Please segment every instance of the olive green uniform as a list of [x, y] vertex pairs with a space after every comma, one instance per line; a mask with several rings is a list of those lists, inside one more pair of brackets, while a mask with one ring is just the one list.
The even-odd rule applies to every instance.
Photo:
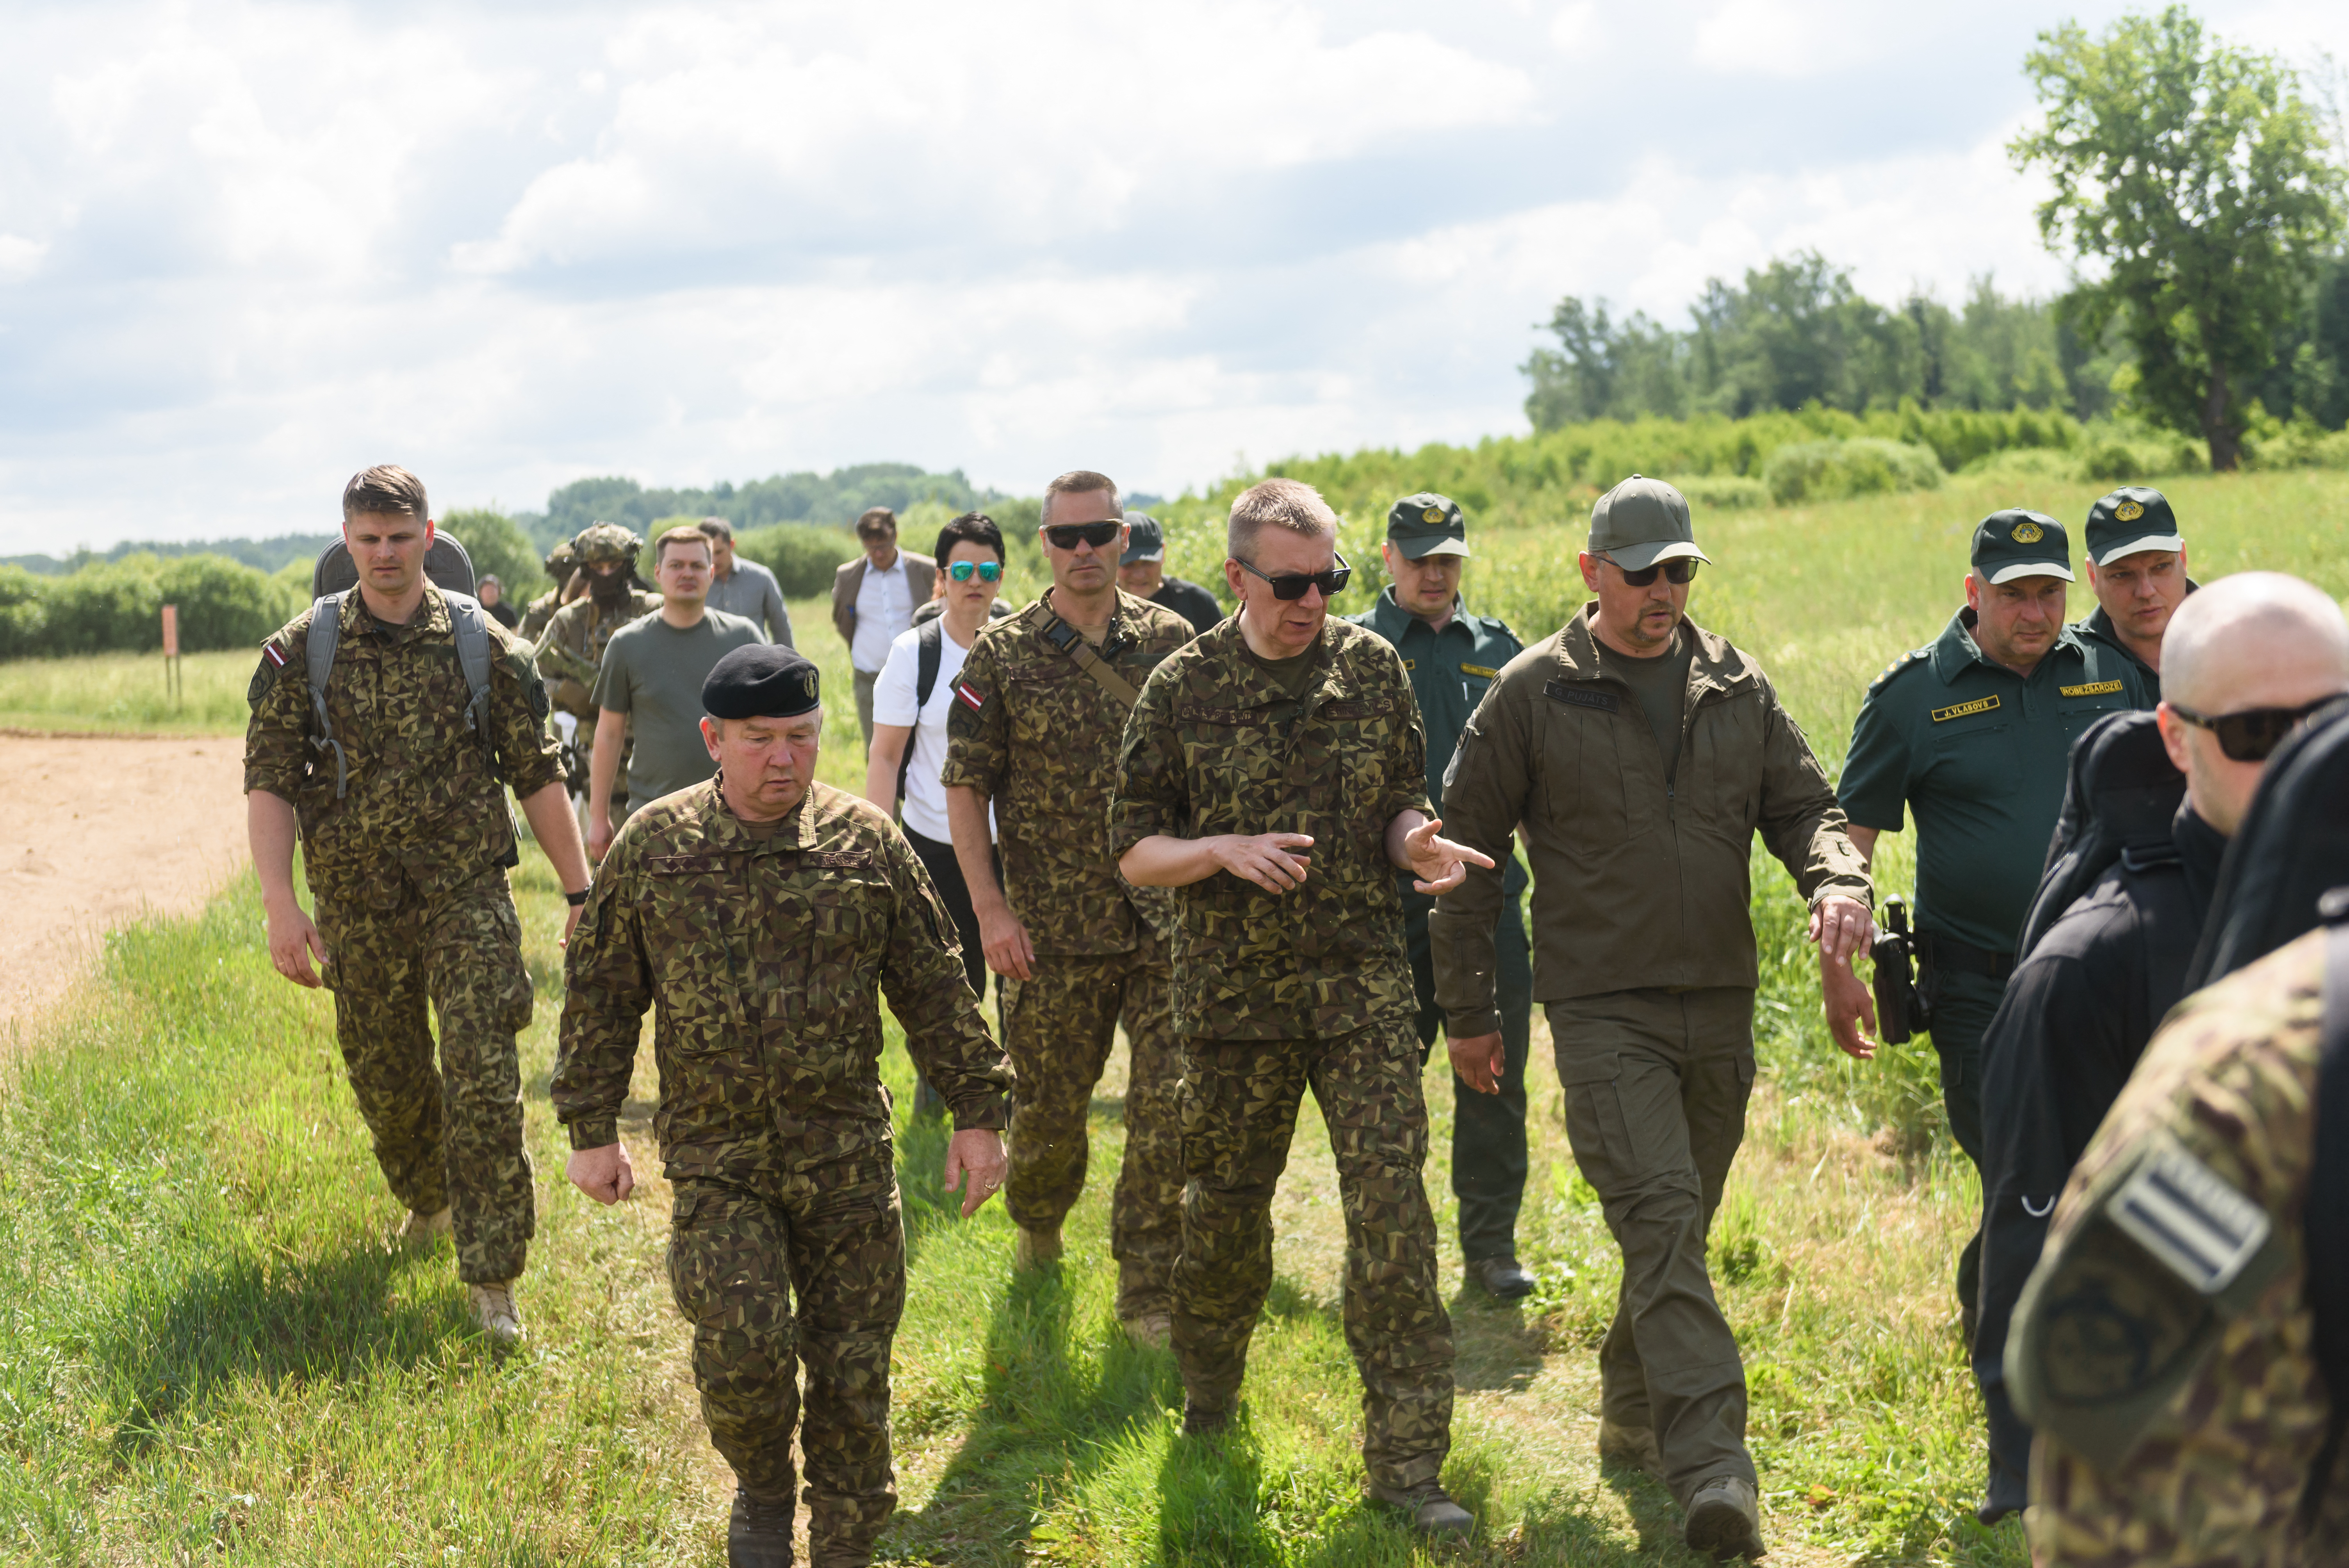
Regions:
[[[337, 1042], [380, 1166], [397, 1199], [419, 1214], [451, 1208], [460, 1276], [470, 1284], [511, 1281], [523, 1272], [535, 1220], [514, 1037], [530, 1020], [533, 995], [506, 873], [518, 856], [504, 784], [525, 798], [563, 779], [558, 744], [546, 725], [547, 701], [525, 645], [492, 621], [489, 748], [466, 718], [471, 694], [459, 665], [447, 601], [428, 583], [419, 612], [399, 628], [378, 622], [356, 589], [343, 600], [336, 654], [326, 687], [328, 717], [345, 770], [339, 798], [336, 757], [316, 747], [306, 663], [313, 607], [269, 639], [250, 688], [244, 786], [289, 801], [300, 820], [304, 869], [327, 954], [323, 978], [335, 995]], [[428, 1006], [439, 1018], [438, 1068]]]
[[[1515, 1256], [1515, 1227], [1526, 1176], [1526, 1075], [1529, 1047], [1533, 971], [1524, 923], [1523, 894], [1529, 879], [1513, 852], [1504, 868], [1504, 903], [1495, 927], [1496, 989], [1506, 1060], [1497, 1095], [1478, 1094], [1455, 1077], [1452, 1175], [1464, 1258], [1468, 1262]], [[1444, 812], [1444, 779], [1462, 733], [1490, 683], [1524, 645], [1501, 620], [1472, 614], [1455, 599], [1453, 616], [1440, 633], [1402, 609], [1389, 587], [1371, 610], [1347, 618], [1377, 633], [1396, 647], [1411, 683], [1425, 736], [1427, 791], [1438, 817]], [[1444, 1016], [1436, 1002], [1428, 918], [1437, 901], [1413, 890], [1409, 873], [1400, 873], [1398, 882], [1417, 1004], [1416, 1029], [1423, 1052], [1432, 1047]]]
[[534, 644], [559, 608], [561, 588], [549, 590], [530, 603], [524, 611], [516, 634], [525, 641]]
[[[1706, 1235], [1739, 1143], [1754, 1071], [1751, 1020], [1759, 965], [1751, 916], [1751, 847], [1756, 831], [1812, 905], [1835, 893], [1867, 902], [1871, 892], [1823, 770], [1762, 669], [1724, 640], [1683, 618], [1671, 650], [1637, 662], [1607, 653], [1592, 629], [1595, 603], [1506, 666], [1464, 734], [1446, 791], [1446, 832], [1499, 860], [1520, 831], [1533, 866], [1534, 996], [1547, 1005], [1575, 1161], [1598, 1195], [1624, 1261], [1617, 1313], [1599, 1351], [1602, 1414], [1618, 1427], [1653, 1431], [1674, 1496], [1685, 1506], [1706, 1480], [1756, 1478], [1744, 1441], [1747, 1398], [1738, 1346], [1714, 1299], [1706, 1267]], [[1496, 1029], [1493, 915], [1503, 899], [1501, 874], [1473, 866], [1430, 921], [1440, 998], [1455, 1036]], [[1679, 707], [1651, 713], [1640, 695], [1655, 672], [1682, 668]]]
[[821, 1566], [864, 1563], [895, 1503], [887, 1424], [891, 1346], [905, 1298], [905, 1258], [887, 1094], [877, 1078], [884, 1037], [876, 988], [904, 1026], [908, 1053], [952, 1108], [957, 1130], [1002, 1127], [1010, 1074], [965, 982], [953, 928], [915, 853], [887, 818], [864, 801], [820, 783], [780, 822], [752, 826], [733, 815], [714, 779], [646, 806], [616, 835], [565, 959], [567, 995], [551, 1097], [574, 1150], [616, 1143], [645, 1010], [651, 1006], [661, 1094], [653, 1124], [676, 1194], [668, 1270], [678, 1307], [693, 1326], [693, 1364], [708, 1430], [749, 1498], [788, 1504], [795, 1478], [790, 1448], [805, 1373], [806, 1421], [802, 1431], [812, 1560]]
[[[995, 802], [1005, 895], [1035, 950], [1030, 979], [999, 978], [1006, 1046], [1018, 1070], [1006, 1202], [1013, 1220], [1030, 1231], [1056, 1231], [1082, 1191], [1089, 1157], [1086, 1116], [1121, 1022], [1130, 1047], [1123, 1161], [1112, 1201], [1112, 1249], [1120, 1264], [1119, 1315], [1127, 1319], [1168, 1310], [1169, 1278], [1180, 1243], [1179, 1056], [1170, 1010], [1167, 934], [1153, 928], [1171, 904], [1163, 892], [1133, 888], [1118, 874], [1106, 815], [1128, 707], [1073, 657], [1047, 634], [1076, 637], [1050, 609], [1049, 596], [982, 627], [957, 679], [942, 784], [972, 789]], [[1193, 634], [1182, 616], [1121, 592], [1102, 644], [1090, 652], [1132, 689]]]
[[[1982, 1157], [1981, 1043], [2013, 970], [2015, 941], [2040, 879], [2064, 794], [2070, 746], [2081, 732], [2107, 713], [2147, 706], [2134, 663], [2067, 625], [2026, 678], [1986, 657], [1973, 639], [1974, 611], [1961, 609], [1936, 641], [1897, 660], [1870, 686], [1856, 719], [1837, 797], [1853, 824], [1892, 833], [1902, 829], [1904, 807], [1916, 817], [1916, 913], [1921, 972], [1951, 1133], [1978, 1167]], [[1961, 1253], [1956, 1288], [1970, 1315], [1979, 1294], [1980, 1229]]]
[[1309, 880], [1281, 895], [1223, 872], [1177, 890], [1174, 1010], [1184, 1042], [1182, 1254], [1174, 1274], [1174, 1345], [1193, 1410], [1227, 1413], [1237, 1399], [1249, 1339], [1272, 1278], [1270, 1202], [1288, 1154], [1303, 1090], [1311, 1088], [1330, 1133], [1348, 1235], [1343, 1295], [1344, 1331], [1364, 1384], [1364, 1461], [1374, 1487], [1402, 1494], [1435, 1485], [1448, 1448], [1453, 1397], [1451, 1326], [1436, 1286], [1434, 1226], [1421, 1179], [1428, 1132], [1413, 1025], [1414, 999], [1386, 829], [1401, 811], [1425, 809], [1423, 742], [1415, 703], [1396, 653], [1372, 632], [1330, 619], [1305, 663], [1291, 671], [1268, 670], [1249, 656], [1236, 616], [1175, 653], [1152, 676], [1128, 725], [1110, 818], [1112, 848], [1120, 855], [1147, 837], [1298, 832], [1313, 838]]
[[[2019, 1405], [2038, 1431], [2028, 1525], [2035, 1563], [2076, 1568], [2171, 1568], [2189, 1564], [2289, 1567], [2349, 1562], [2349, 1467], [2336, 1461], [2307, 1534], [2294, 1524], [2337, 1391], [2329, 1396], [2316, 1359], [2303, 1217], [2313, 1161], [2326, 942], [2338, 936], [2320, 928], [2187, 1000], [2156, 1036], [2067, 1183], [2007, 1349], [2007, 1376]], [[2230, 1279], [2161, 1260], [2124, 1226], [2148, 1215], [2192, 1241], [2195, 1262], [2216, 1261], [2220, 1236], [2266, 1234]]]

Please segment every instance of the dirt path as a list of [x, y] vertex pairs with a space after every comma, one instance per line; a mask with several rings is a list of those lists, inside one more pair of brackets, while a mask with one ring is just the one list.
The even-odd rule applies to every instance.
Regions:
[[0, 819], [0, 1051], [85, 972], [105, 932], [150, 912], [184, 914], [199, 906], [238, 869], [246, 854], [241, 741], [233, 738], [28, 738], [20, 734], [0, 738], [0, 766], [18, 789], [17, 803]]

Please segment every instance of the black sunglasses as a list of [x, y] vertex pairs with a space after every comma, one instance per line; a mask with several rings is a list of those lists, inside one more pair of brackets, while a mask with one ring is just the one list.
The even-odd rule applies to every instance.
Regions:
[[1325, 599], [1333, 597], [1346, 586], [1350, 577], [1350, 568], [1339, 554], [1334, 568], [1317, 573], [1286, 573], [1277, 576], [1266, 573], [1243, 558], [1233, 557], [1245, 570], [1268, 583], [1277, 600], [1287, 602], [1301, 600], [1309, 589], [1319, 586]]
[[1080, 543], [1089, 544], [1097, 550], [1105, 548], [1113, 542], [1123, 524], [1119, 521], [1106, 521], [1089, 523], [1050, 525], [1041, 530], [1046, 539], [1054, 548], [1066, 551], [1076, 549]]
[[1654, 584], [1660, 573], [1673, 585], [1684, 585], [1692, 580], [1700, 562], [1692, 557], [1677, 558], [1637, 570], [1624, 568], [1610, 556], [1600, 553], [1599, 558], [1616, 564], [1626, 583], [1634, 587], [1646, 587]]
[[2265, 761], [2313, 711], [2337, 699], [2328, 696], [2294, 708], [2257, 708], [2212, 717], [2196, 713], [2173, 701], [2167, 705], [2177, 717], [2193, 726], [2213, 733], [2225, 757], [2238, 762]]

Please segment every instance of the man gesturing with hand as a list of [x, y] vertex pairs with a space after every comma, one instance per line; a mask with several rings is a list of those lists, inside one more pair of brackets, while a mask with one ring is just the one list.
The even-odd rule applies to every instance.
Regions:
[[1174, 1274], [1174, 1345], [1185, 1388], [1185, 1432], [1215, 1432], [1229, 1423], [1242, 1383], [1247, 1347], [1271, 1280], [1270, 1199], [1288, 1154], [1300, 1098], [1310, 1086], [1330, 1128], [1348, 1228], [1343, 1317], [1363, 1384], [1364, 1453], [1371, 1492], [1427, 1532], [1465, 1532], [1472, 1521], [1441, 1488], [1453, 1403], [1451, 1326], [1437, 1289], [1434, 1226], [1422, 1180], [1428, 1132], [1396, 870], [1412, 872], [1420, 892], [1441, 894], [1490, 858], [1440, 837], [1424, 796], [1423, 730], [1399, 655], [1378, 634], [1327, 614], [1349, 572], [1335, 552], [1337, 518], [1317, 492], [1298, 481], [1273, 479], [1238, 497], [1228, 520], [1226, 578], [1242, 608], [1157, 667], [1127, 724], [1109, 826], [1123, 873], [1136, 884], [1176, 889], [1173, 1006], [1185, 1050], [1183, 1248]]

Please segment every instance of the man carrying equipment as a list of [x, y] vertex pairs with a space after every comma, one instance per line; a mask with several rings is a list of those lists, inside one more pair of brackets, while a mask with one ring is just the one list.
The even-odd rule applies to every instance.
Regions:
[[2075, 628], [2082, 638], [2113, 649], [2134, 665], [2147, 703], [2160, 700], [2163, 636], [2171, 616], [2196, 587], [2188, 574], [2186, 546], [2168, 500], [2156, 489], [2127, 485], [2100, 499], [2090, 510], [2085, 533], [2086, 568], [2099, 606]]
[[[635, 571], [643, 542], [635, 533], [615, 523], [598, 522], [581, 531], [572, 543], [585, 593], [561, 607], [550, 620], [535, 645], [538, 666], [550, 682], [553, 707], [574, 717], [578, 726], [574, 747], [580, 755], [592, 759], [598, 711], [593, 697], [604, 653], [614, 633], [631, 622], [661, 610], [661, 595], [636, 586]], [[623, 820], [627, 810], [626, 766], [632, 747], [623, 746], [609, 810]]]
[[[1444, 796], [1454, 833], [1497, 859], [1521, 831], [1534, 869], [1534, 994], [1547, 1005], [1576, 1164], [1597, 1192], [1624, 1261], [1618, 1310], [1601, 1348], [1601, 1458], [1639, 1464], [1674, 1493], [1691, 1548], [1721, 1556], [1762, 1554], [1755, 1470], [1744, 1442], [1747, 1395], [1738, 1346], [1716, 1303], [1706, 1269], [1706, 1235], [1741, 1139], [1754, 1076], [1753, 1016], [1758, 973], [1749, 872], [1754, 832], [1792, 875], [1829, 969], [1852, 985], [1848, 963], [1869, 933], [1870, 888], [1823, 771], [1764, 673], [1749, 656], [1686, 617], [1689, 587], [1705, 556], [1694, 542], [1686, 500], [1671, 485], [1633, 475], [1596, 503], [1580, 569], [1595, 598], [1558, 633], [1508, 663], [1463, 735]], [[1500, 874], [1474, 871], [1431, 916], [1430, 937], [1454, 1068], [1472, 1088], [1491, 1093], [1503, 1020], [1496, 1006], [1495, 930], [1505, 900]], [[1846, 1036], [1843, 1048], [1865, 1057], [1867, 1046]]]
[[1395, 872], [1413, 872], [1418, 892], [1433, 896], [1458, 883], [1464, 861], [1492, 861], [1440, 837], [1425, 809], [1423, 746], [1417, 711], [1397, 655], [1377, 635], [1326, 614], [1350, 571], [1335, 553], [1337, 518], [1316, 490], [1293, 480], [1268, 480], [1235, 500], [1228, 522], [1226, 577], [1241, 610], [1159, 666], [1126, 728], [1110, 828], [1123, 872], [1141, 885], [1177, 889], [1176, 1011], [1185, 1043], [1182, 1249], [1175, 1274], [1174, 1343], [1185, 1389], [1185, 1431], [1220, 1431], [1237, 1407], [1249, 1339], [1272, 1279], [1270, 1201], [1288, 1152], [1301, 1094], [1311, 1087], [1330, 1130], [1348, 1233], [1343, 1321], [1363, 1386], [1364, 1459], [1372, 1494], [1429, 1532], [1464, 1533], [1474, 1522], [1441, 1488], [1454, 1398], [1452, 1329], [1436, 1284], [1434, 1226], [1421, 1178], [1428, 1137]]
[[[512, 1295], [535, 1223], [514, 1037], [530, 1020], [533, 995], [507, 877], [518, 851], [502, 787], [512, 787], [576, 912], [588, 889], [588, 869], [565, 794], [544, 693], [524, 647], [466, 596], [441, 592], [422, 572], [435, 531], [423, 483], [388, 464], [356, 474], [344, 490], [344, 539], [359, 578], [357, 589], [321, 599], [269, 640], [251, 686], [245, 772], [249, 831], [274, 967], [295, 983], [334, 991], [337, 1040], [386, 1181], [409, 1211], [403, 1238], [453, 1233], [460, 1274], [483, 1331], [510, 1343], [523, 1332]], [[304, 915], [290, 876], [297, 829], [317, 920]], [[439, 1069], [427, 1006], [439, 1019]]]
[[890, 1353], [905, 1295], [905, 1254], [886, 1097], [876, 1073], [884, 1039], [877, 988], [903, 1026], [909, 1054], [954, 1111], [944, 1179], [968, 1217], [1000, 1185], [1008, 1067], [982, 1024], [946, 919], [919, 861], [885, 815], [855, 797], [813, 781], [823, 719], [815, 665], [791, 649], [761, 643], [728, 653], [705, 683], [703, 732], [719, 777], [642, 809], [619, 830], [566, 959], [566, 999], [551, 1098], [573, 1145], [568, 1178], [599, 1203], [625, 1200], [635, 1180], [617, 1130], [646, 1009], [654, 1007], [661, 1100], [654, 1122], [676, 1198], [667, 1267], [678, 1306], [693, 1326], [693, 1368], [710, 1439], [738, 1478], [728, 1537], [731, 1568], [785, 1568], [792, 1561], [793, 1438], [804, 1366], [806, 1419], [802, 1429], [812, 1562], [821, 1568], [864, 1564], [895, 1503], [888, 1429]]
[[[1982, 1157], [1981, 1040], [2013, 971], [2015, 947], [2062, 806], [2071, 743], [2104, 714], [2149, 707], [2132, 661], [2063, 624], [2067, 586], [2073, 580], [2064, 529], [2047, 515], [2015, 509], [1988, 515], [1974, 531], [1963, 605], [1936, 642], [1900, 656], [1870, 686], [1857, 717], [1838, 792], [1855, 845], [1870, 858], [1879, 833], [1900, 831], [1906, 808], [1916, 819], [1916, 942], [1950, 1132], [1978, 1170]], [[1980, 1230], [1963, 1247], [1955, 1278], [1964, 1339], [1971, 1352], [1979, 1306]], [[1830, 1022], [1842, 1033], [1874, 1013], [1864, 994], [1830, 987]]]
[[517, 630], [523, 640], [534, 645], [547, 624], [563, 603], [576, 568], [575, 557], [570, 541], [564, 541], [556, 545], [544, 559], [544, 571], [554, 584], [549, 590], [528, 604]]
[[[1039, 601], [979, 630], [956, 684], [943, 782], [951, 835], [1001, 997], [1005, 1044], [1018, 1070], [1006, 1204], [1019, 1230], [1016, 1261], [1026, 1268], [1061, 1256], [1062, 1220], [1082, 1191], [1089, 1153], [1085, 1119], [1121, 1021], [1130, 1047], [1123, 1161], [1112, 1202], [1112, 1249], [1121, 1266], [1117, 1314], [1136, 1344], [1164, 1346], [1169, 1327], [1169, 1277], [1179, 1244], [1181, 1176], [1176, 1088], [1182, 1075], [1172, 1025], [1163, 903], [1121, 879], [1108, 837], [1107, 810], [1127, 715], [1150, 671], [1192, 635], [1181, 616], [1120, 592], [1113, 573], [1125, 531], [1114, 482], [1096, 472], [1076, 469], [1047, 485], [1039, 531], [1054, 584]], [[999, 884], [987, 814], [994, 807], [1003, 876]]]
[[[1464, 520], [1457, 505], [1442, 495], [1422, 492], [1393, 503], [1381, 552], [1391, 583], [1371, 610], [1347, 618], [1375, 632], [1396, 647], [1411, 682], [1425, 736], [1427, 791], [1436, 815], [1444, 814], [1444, 779], [1465, 725], [1488, 686], [1523, 645], [1505, 623], [1468, 613], [1458, 591], [1465, 558]], [[1536, 1282], [1516, 1261], [1514, 1230], [1527, 1172], [1525, 1075], [1529, 1045], [1532, 975], [1521, 901], [1528, 879], [1512, 850], [1504, 865], [1503, 906], [1494, 935], [1502, 1038], [1496, 1092], [1475, 1093], [1456, 1073], [1452, 1173], [1465, 1273], [1490, 1295], [1506, 1301], [1530, 1294]], [[1427, 930], [1434, 900], [1402, 885], [1405, 938], [1417, 998], [1416, 1026], [1423, 1058], [1442, 1024]]]

